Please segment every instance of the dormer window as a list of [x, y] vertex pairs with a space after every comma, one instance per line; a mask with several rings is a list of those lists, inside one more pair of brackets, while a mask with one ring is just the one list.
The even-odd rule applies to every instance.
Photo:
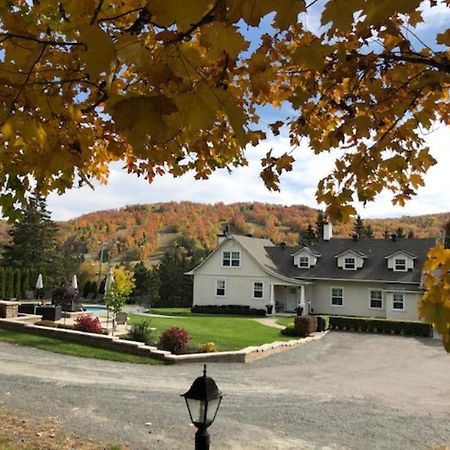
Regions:
[[223, 253], [222, 266], [225, 267], [240, 267], [240, 252], [238, 251], [224, 251]]
[[397, 271], [406, 271], [407, 269], [406, 263], [406, 259], [402, 258], [395, 258], [394, 263], [394, 270]]
[[309, 268], [310, 266], [309, 261], [309, 257], [307, 256], [300, 256], [299, 259], [298, 267], [301, 268]]
[[356, 268], [356, 262], [354, 257], [346, 257], [344, 260], [344, 269], [349, 270], [355, 270]]

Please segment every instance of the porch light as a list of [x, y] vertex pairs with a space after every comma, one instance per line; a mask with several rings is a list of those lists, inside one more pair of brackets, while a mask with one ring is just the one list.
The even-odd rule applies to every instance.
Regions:
[[206, 375], [206, 364], [204, 364], [203, 376], [199, 377], [195, 380], [190, 388], [186, 393], [181, 395], [185, 398], [186, 403], [192, 423], [198, 428], [195, 436], [195, 450], [209, 450], [210, 446], [210, 437], [207, 429], [214, 421], [218, 411], [223, 395], [212, 378]]

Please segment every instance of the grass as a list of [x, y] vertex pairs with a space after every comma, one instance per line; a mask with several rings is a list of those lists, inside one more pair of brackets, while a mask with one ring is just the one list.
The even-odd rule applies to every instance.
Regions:
[[277, 318], [276, 323], [283, 326], [287, 326], [289, 324], [294, 322], [295, 315], [293, 315], [291, 316], [281, 317]]
[[122, 362], [146, 364], [164, 364], [160, 361], [153, 358], [125, 353], [117, 351], [99, 348], [87, 345], [69, 342], [53, 338], [44, 337], [20, 331], [0, 329], [0, 341], [38, 348], [44, 350], [74, 356]]
[[[254, 346], [281, 340], [288, 340], [292, 338], [281, 335], [279, 329], [263, 325], [250, 318], [215, 316], [196, 316], [163, 318], [155, 317], [150, 318], [151, 327], [156, 328], [155, 339], [166, 329], [172, 327], [181, 327], [187, 329], [193, 338], [188, 345], [195, 348], [200, 344], [207, 342], [213, 342], [219, 347], [219, 351], [228, 351], [239, 350], [248, 346]], [[129, 323], [131, 324], [148, 319], [148, 317], [132, 314], [129, 317]]]

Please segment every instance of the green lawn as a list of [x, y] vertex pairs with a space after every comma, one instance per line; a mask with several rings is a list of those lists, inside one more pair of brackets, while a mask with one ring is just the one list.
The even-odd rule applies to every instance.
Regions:
[[150, 319], [151, 327], [156, 328], [155, 339], [166, 329], [172, 327], [181, 327], [187, 329], [191, 335], [192, 339], [189, 344], [192, 347], [197, 347], [200, 343], [213, 342], [219, 347], [219, 351], [229, 351], [242, 349], [248, 346], [259, 345], [276, 341], [292, 339], [290, 337], [282, 336], [280, 330], [267, 326], [261, 324], [250, 318], [214, 316], [200, 316], [161, 318], [154, 317], [150, 318], [134, 314], [129, 315], [129, 324], [131, 324]]
[[52, 338], [38, 336], [33, 334], [10, 330], [0, 329], [0, 341], [33, 347], [57, 353], [88, 358], [92, 358], [115, 361], [123, 362], [147, 364], [164, 364], [159, 360], [147, 357], [129, 354], [111, 350], [103, 349], [81, 344], [69, 342]]
[[285, 317], [281, 317], [277, 318], [276, 323], [283, 326], [287, 326], [289, 324], [294, 322], [295, 315], [291, 315], [293, 316]]

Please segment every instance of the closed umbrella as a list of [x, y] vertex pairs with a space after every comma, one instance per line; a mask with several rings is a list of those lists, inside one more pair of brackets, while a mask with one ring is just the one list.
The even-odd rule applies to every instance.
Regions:
[[108, 294], [109, 290], [110, 291], [113, 281], [114, 283], [114, 278], [113, 269], [111, 268], [108, 273], [105, 283], [105, 294]]
[[42, 300], [43, 296], [43, 279], [42, 274], [39, 274], [36, 282], [36, 286], [35, 286], [37, 290], [37, 298]]
[[76, 291], [78, 288], [77, 275], [73, 275], [72, 282], [72, 286]]
[[34, 286], [38, 289], [43, 289], [44, 285], [43, 287], [43, 279], [42, 274], [39, 274], [37, 279], [36, 286]]

